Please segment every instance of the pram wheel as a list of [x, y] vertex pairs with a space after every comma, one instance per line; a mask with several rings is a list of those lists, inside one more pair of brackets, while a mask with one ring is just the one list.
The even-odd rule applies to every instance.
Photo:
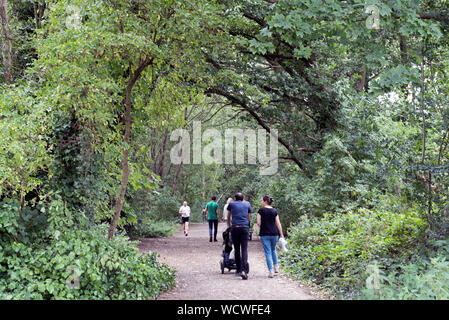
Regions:
[[221, 273], [224, 274], [224, 268], [225, 270], [224, 261], [222, 260], [220, 260], [220, 263]]
[[250, 270], [249, 265], [249, 261], [246, 265], [246, 270], [248, 274]]

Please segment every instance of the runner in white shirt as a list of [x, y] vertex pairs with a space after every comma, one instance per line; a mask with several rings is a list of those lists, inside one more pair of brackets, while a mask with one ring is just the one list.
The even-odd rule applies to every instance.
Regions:
[[189, 231], [188, 227], [190, 214], [190, 207], [188, 206], [186, 201], [184, 201], [182, 206], [180, 207], [179, 212], [182, 216], [182, 221], [184, 233], [185, 236], [188, 236], [188, 231]]

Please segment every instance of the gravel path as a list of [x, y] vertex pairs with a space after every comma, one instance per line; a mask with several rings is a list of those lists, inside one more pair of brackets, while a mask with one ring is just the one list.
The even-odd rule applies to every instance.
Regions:
[[253, 240], [249, 241], [248, 250], [250, 269], [248, 280], [243, 280], [235, 275], [235, 269], [229, 272], [226, 268], [222, 275], [219, 264], [221, 258], [222, 246], [222, 233], [225, 227], [225, 223], [219, 223], [218, 236], [218, 242], [209, 242], [208, 229], [207, 223], [191, 224], [189, 236], [185, 237], [181, 229], [173, 236], [169, 238], [163, 238], [141, 239], [139, 246], [139, 251], [157, 251], [160, 255], [159, 261], [167, 264], [177, 269], [176, 287], [170, 291], [162, 294], [158, 299], [163, 300], [235, 300], [239, 299], [252, 300], [295, 300], [318, 299], [310, 289], [282, 275], [282, 268], [279, 276], [268, 278], [266, 263], [261, 242], [257, 236], [253, 236]]

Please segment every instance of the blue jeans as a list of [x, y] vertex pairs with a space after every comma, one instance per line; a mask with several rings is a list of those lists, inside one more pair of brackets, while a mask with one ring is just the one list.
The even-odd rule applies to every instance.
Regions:
[[278, 262], [276, 250], [276, 244], [279, 238], [279, 236], [260, 236], [261, 240], [264, 250], [266, 258], [267, 265], [269, 270], [273, 270], [273, 263], [276, 267], [278, 264]]
[[209, 224], [209, 236], [212, 237], [212, 233], [214, 230], [214, 239], [215, 241], [217, 237], [218, 225], [218, 219], [213, 219], [215, 220], [210, 219], [212, 220], [208, 220]]

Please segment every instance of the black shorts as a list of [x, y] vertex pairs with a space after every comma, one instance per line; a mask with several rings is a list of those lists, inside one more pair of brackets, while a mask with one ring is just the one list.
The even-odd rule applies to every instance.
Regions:
[[189, 222], [189, 217], [182, 217], [182, 224], [186, 223], [184, 222]]

